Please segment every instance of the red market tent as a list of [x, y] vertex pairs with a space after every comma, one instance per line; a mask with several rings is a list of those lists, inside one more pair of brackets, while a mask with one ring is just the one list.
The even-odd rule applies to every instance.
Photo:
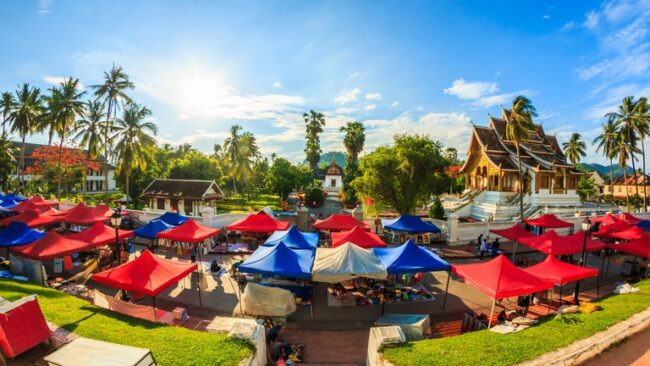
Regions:
[[[109, 219], [114, 212], [109, 206], [104, 204], [100, 204], [100, 205], [95, 206], [93, 210], [96, 215], [106, 217]], [[126, 212], [122, 213], [126, 215]]]
[[623, 231], [628, 229], [632, 226], [631, 225], [624, 221], [620, 221], [618, 222], [613, 224], [602, 226], [601, 226], [597, 232], [593, 234], [594, 236], [606, 238], [610, 237], [611, 233]]
[[[46, 341], [51, 337], [51, 333], [47, 323], [41, 310], [35, 295], [30, 295], [14, 301], [5, 303], [0, 309], [0, 347], [5, 357], [12, 359], [26, 351]], [[13, 361], [9, 360], [7, 364], [9, 364]]]
[[317, 220], [313, 226], [314, 229], [318, 230], [341, 231], [351, 230], [355, 227], [359, 227], [364, 230], [370, 231], [370, 227], [363, 222], [356, 220], [353, 216], [344, 214], [334, 214], [323, 220]]
[[207, 227], [197, 224], [193, 219], [189, 219], [188, 221], [176, 227], [160, 232], [156, 235], [157, 237], [177, 241], [192, 243], [200, 242], [206, 239], [219, 234], [221, 230], [220, 229]]
[[504, 229], [491, 229], [490, 232], [500, 236], [508, 240], [517, 241], [521, 238], [530, 237], [535, 236], [535, 234], [531, 232], [525, 230], [521, 225], [517, 223], [511, 227]]
[[[81, 241], [92, 245], [99, 246], [115, 242], [115, 229], [100, 222], [98, 222], [89, 228], [80, 232], [72, 234], [67, 236], [68, 238]], [[123, 230], [118, 230], [118, 238], [121, 240], [129, 238], [134, 236], [133, 231]]]
[[[582, 252], [582, 245], [584, 237], [584, 232], [582, 231], [574, 234], [563, 236], [558, 235], [555, 231], [551, 230], [539, 236], [523, 238], [518, 241], [523, 244], [548, 255], [569, 255]], [[597, 251], [605, 248], [605, 244], [601, 241], [595, 240], [588, 236], [586, 246], [587, 252]]]
[[363, 230], [356, 225], [352, 230], [341, 232], [335, 232], [331, 234], [332, 243], [332, 247], [337, 247], [349, 242], [366, 249], [375, 248], [383, 248], [387, 246], [379, 236], [371, 232]]
[[524, 220], [527, 225], [543, 228], [570, 228], [575, 225], [571, 223], [558, 218], [553, 214], [546, 214], [534, 219], [528, 219]]
[[593, 268], [576, 265], [561, 261], [552, 255], [548, 255], [544, 261], [530, 267], [524, 269], [524, 271], [535, 276], [559, 285], [574, 281], [597, 276], [599, 271]]
[[590, 221], [593, 223], [599, 222], [602, 225], [610, 225], [615, 224], [621, 221], [625, 221], [620, 218], [615, 216], [610, 213], [608, 213], [602, 216], [601, 216], [590, 218]]
[[271, 233], [280, 230], [288, 230], [290, 223], [277, 220], [261, 209], [258, 213], [249, 215], [245, 218], [227, 226], [226, 229], [230, 231], [250, 232], [261, 233]]
[[103, 214], [99, 214], [94, 210], [97, 209], [88, 206], [82, 203], [81, 203], [76, 206], [66, 211], [65, 210], [64, 221], [69, 224], [82, 225], [92, 225], [97, 222], [104, 222], [110, 220], [110, 216], [104, 216]]
[[30, 244], [18, 246], [11, 248], [11, 252], [16, 255], [26, 257], [35, 260], [43, 261], [65, 256], [82, 251], [93, 250], [94, 245], [66, 237], [59, 234], [55, 231], [50, 231], [42, 238]]
[[635, 226], [634, 226], [622, 231], [610, 233], [609, 238], [619, 239], [624, 240], [633, 240], [641, 238], [645, 233], [645, 229]]
[[93, 275], [92, 279], [96, 282], [127, 291], [144, 294], [148, 296], [156, 296], [168, 287], [177, 282], [198, 268], [197, 263], [184, 263], [162, 259], [154, 255], [148, 250], [144, 250], [138, 258], [108, 270]]
[[634, 225], [644, 220], [638, 218], [634, 216], [628, 212], [624, 212], [619, 215], [619, 219], [627, 222], [628, 223]]
[[608, 248], [629, 254], [645, 258], [650, 258], [650, 235], [645, 235], [640, 238], [626, 243], [618, 244], [607, 244]]
[[6, 226], [15, 221], [22, 222], [26, 224], [31, 228], [35, 228], [57, 223], [62, 221], [63, 217], [61, 216], [59, 211], [52, 209], [42, 211], [38, 211], [30, 210], [15, 216], [10, 217], [0, 220], [0, 225]]

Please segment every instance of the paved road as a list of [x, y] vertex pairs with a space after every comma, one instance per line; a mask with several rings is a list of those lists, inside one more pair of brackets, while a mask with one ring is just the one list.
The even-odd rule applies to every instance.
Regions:
[[579, 366], [621, 366], [625, 365], [634, 366], [643, 366], [650, 365], [650, 326], [644, 330], [634, 335], [617, 346], [586, 362]]

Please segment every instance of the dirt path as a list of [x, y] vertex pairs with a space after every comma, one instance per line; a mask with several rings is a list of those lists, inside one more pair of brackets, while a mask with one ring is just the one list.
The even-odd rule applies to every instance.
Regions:
[[617, 346], [603, 353], [599, 356], [586, 362], [579, 366], [621, 366], [625, 365], [634, 366], [641, 366], [650, 365], [650, 326], [644, 330], [636, 334]]

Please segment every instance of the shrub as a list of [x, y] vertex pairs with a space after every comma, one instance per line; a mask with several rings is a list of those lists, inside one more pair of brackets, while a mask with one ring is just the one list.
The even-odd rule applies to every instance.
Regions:
[[308, 205], [315, 207], [321, 206], [324, 201], [326, 194], [321, 188], [315, 187], [310, 187], [305, 190], [305, 200]]

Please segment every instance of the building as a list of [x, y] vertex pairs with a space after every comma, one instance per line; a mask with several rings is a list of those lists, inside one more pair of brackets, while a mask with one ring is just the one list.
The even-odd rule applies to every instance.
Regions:
[[628, 194], [631, 198], [637, 194], [637, 187], [638, 185], [638, 195], [643, 198], [644, 187], [644, 183], [646, 191], [650, 196], [650, 176], [646, 175], [644, 181], [643, 174], [636, 174], [637, 185], [634, 184], [635, 180], [635, 176], [632, 174], [627, 174], [627, 181], [625, 176], [620, 176], [613, 181], [613, 193], [612, 190], [612, 185], [608, 182], [603, 186], [604, 196], [612, 196], [616, 199], [626, 199]]
[[605, 185], [607, 184], [605, 180], [597, 171], [593, 171], [593, 172], [588, 173], [589, 178], [593, 180], [595, 188], [596, 187], [598, 191], [598, 192], [597, 196], [601, 196], [604, 195]]
[[574, 208], [581, 205], [577, 190], [578, 179], [583, 174], [567, 161], [554, 135], [547, 135], [541, 125], [536, 125], [534, 130], [530, 132], [527, 140], [520, 145], [521, 166], [523, 179], [519, 180], [518, 167], [519, 161], [514, 143], [506, 139], [506, 129], [509, 119], [509, 111], [503, 108], [501, 119], [490, 115], [488, 127], [473, 125], [471, 139], [466, 161], [459, 171], [466, 176], [466, 192], [472, 192], [473, 202], [470, 216], [480, 219], [511, 219], [518, 214], [518, 193], [520, 186], [523, 186], [525, 209], [532, 212], [535, 208], [553, 206]]
[[142, 196], [150, 201], [148, 205], [150, 211], [163, 213], [170, 211], [176, 211], [183, 214], [193, 216], [200, 216], [201, 210], [206, 207], [210, 207], [216, 210], [218, 200], [223, 199], [224, 195], [221, 189], [214, 181], [208, 180], [163, 179], [154, 179], [142, 193]]
[[[97, 161], [102, 164], [99, 171], [89, 170], [86, 176], [86, 193], [98, 193], [105, 192], [105, 173], [108, 172], [108, 191], [115, 191], [116, 189], [115, 173], [116, 169], [113, 165], [106, 163], [106, 159], [102, 156], [100, 156]], [[34, 151], [39, 148], [48, 147], [44, 144], [25, 143], [25, 152], [24, 163], [26, 169], [35, 165], [36, 160], [33, 156]], [[20, 175], [19, 169], [21, 142], [16, 141], [12, 141], [13, 147], [13, 155], [17, 163], [16, 169], [11, 178], [18, 178]], [[39, 178], [39, 175], [24, 175], [25, 181], [28, 181]]]
[[323, 189], [326, 191], [336, 192], [340, 192], [343, 186], [342, 175], [343, 169], [337, 165], [335, 160], [332, 159], [331, 163], [325, 170], [325, 174], [323, 180]]

